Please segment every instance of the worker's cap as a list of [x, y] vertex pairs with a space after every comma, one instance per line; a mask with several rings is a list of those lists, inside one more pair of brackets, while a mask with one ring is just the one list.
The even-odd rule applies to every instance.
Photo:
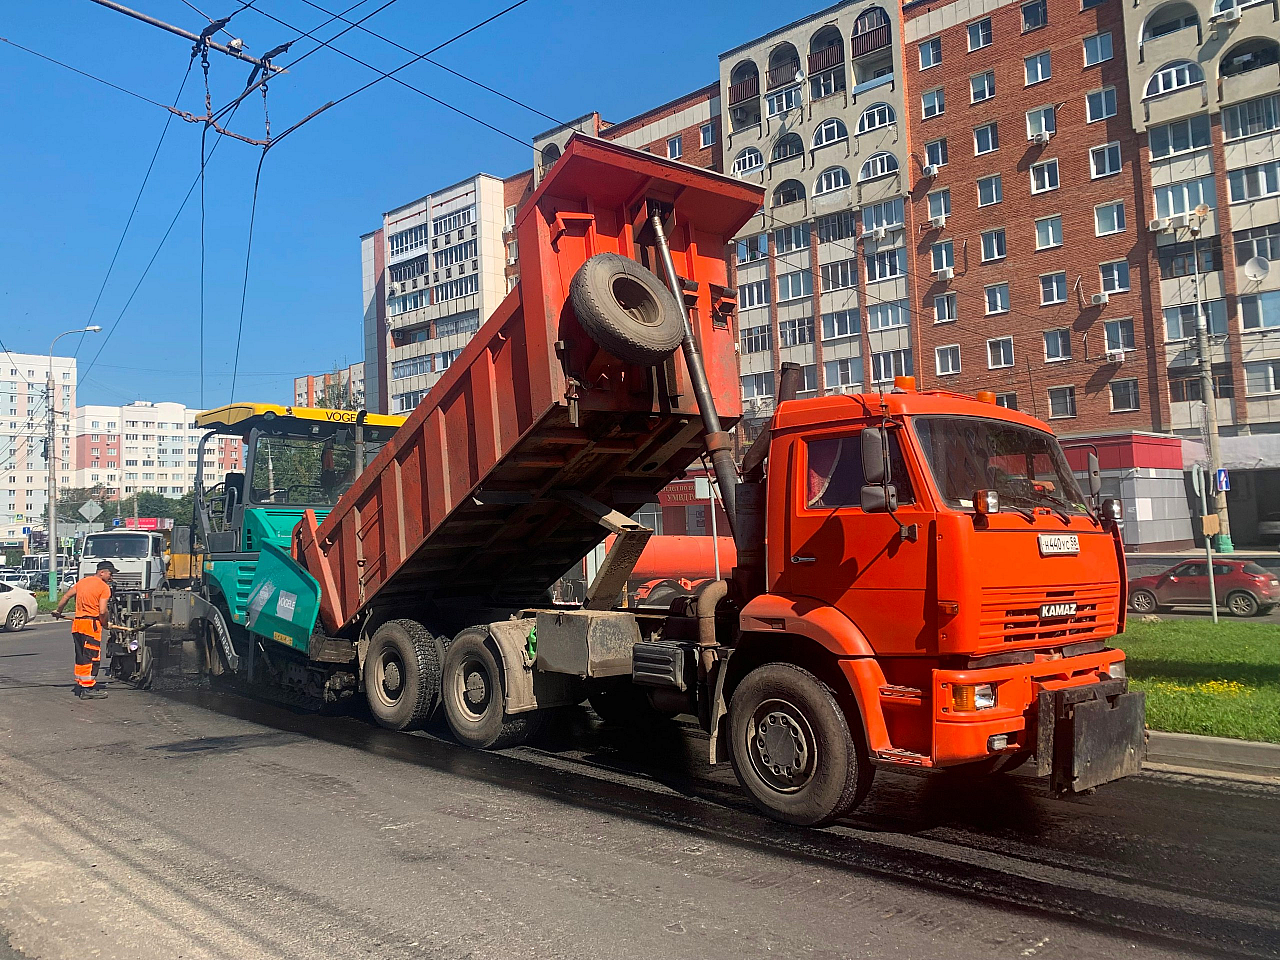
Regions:
[[105, 570], [114, 575], [118, 572], [114, 565], [108, 560], [103, 560], [98, 563], [96, 569], [99, 572]]

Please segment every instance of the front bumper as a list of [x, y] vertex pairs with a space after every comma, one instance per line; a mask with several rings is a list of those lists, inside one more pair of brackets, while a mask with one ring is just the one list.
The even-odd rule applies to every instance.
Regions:
[[1087, 686], [1041, 691], [1038, 698], [1036, 769], [1038, 775], [1050, 777], [1050, 789], [1057, 793], [1077, 793], [1138, 772], [1145, 756], [1145, 693], [1128, 690], [1127, 679], [1114, 679]]

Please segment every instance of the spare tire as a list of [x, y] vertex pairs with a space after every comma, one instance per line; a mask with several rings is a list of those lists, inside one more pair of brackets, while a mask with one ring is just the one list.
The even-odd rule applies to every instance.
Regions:
[[570, 303], [584, 330], [605, 351], [624, 361], [650, 366], [664, 362], [682, 343], [684, 328], [679, 305], [667, 287], [650, 271], [635, 261], [616, 253], [602, 253], [589, 258], [576, 272], [570, 284]]

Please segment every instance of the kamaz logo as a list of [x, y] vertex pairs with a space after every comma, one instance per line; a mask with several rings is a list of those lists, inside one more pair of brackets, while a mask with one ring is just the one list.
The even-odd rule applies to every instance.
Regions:
[[1045, 619], [1071, 617], [1075, 615], [1077, 611], [1077, 605], [1075, 602], [1043, 603], [1040, 608], [1040, 618]]

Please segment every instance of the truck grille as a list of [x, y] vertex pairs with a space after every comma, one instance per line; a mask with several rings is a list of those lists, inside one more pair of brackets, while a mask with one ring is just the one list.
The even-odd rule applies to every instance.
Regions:
[[140, 590], [142, 587], [142, 575], [139, 573], [117, 573], [112, 578], [112, 586], [119, 590]]
[[[1082, 586], [1056, 589], [1032, 588], [986, 588], [983, 593], [982, 613], [979, 628], [979, 639], [984, 647], [1017, 644], [1021, 646], [1055, 645], [1059, 643], [1110, 637], [1115, 631], [1117, 616], [1117, 598], [1114, 588], [1106, 586]], [[1075, 614], [1069, 616], [1041, 618], [1042, 604], [1076, 604]]]

